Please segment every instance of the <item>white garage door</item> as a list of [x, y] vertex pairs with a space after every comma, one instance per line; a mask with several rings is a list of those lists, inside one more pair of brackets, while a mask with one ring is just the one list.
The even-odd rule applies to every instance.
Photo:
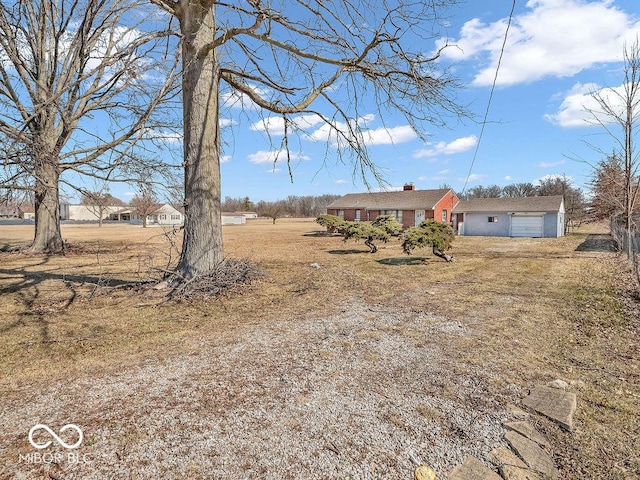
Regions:
[[543, 216], [521, 216], [513, 215], [511, 222], [511, 237], [543, 237]]

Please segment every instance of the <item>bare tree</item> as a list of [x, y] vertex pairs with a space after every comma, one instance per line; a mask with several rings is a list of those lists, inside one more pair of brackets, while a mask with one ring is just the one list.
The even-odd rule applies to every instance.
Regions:
[[594, 170], [591, 182], [592, 196], [591, 204], [592, 216], [598, 220], [608, 220], [622, 218], [624, 214], [626, 202], [624, 164], [622, 158], [614, 153], [601, 161], [597, 164]]
[[466, 192], [462, 194], [459, 198], [463, 200], [468, 200], [474, 198], [498, 198], [502, 196], [502, 187], [495, 185], [490, 185], [486, 187], [479, 185], [470, 189]]
[[522, 183], [518, 183], [512, 184], [507, 185], [502, 188], [502, 196], [507, 197], [515, 198], [516, 197], [525, 197], [536, 196], [537, 192], [535, 187], [533, 183], [527, 182]]
[[179, 61], [167, 61], [167, 42], [171, 32], [158, 31], [156, 24], [146, 26], [147, 17], [131, 12], [140, 5], [133, 0], [17, 0], [0, 4], [0, 152], [4, 160], [0, 174], [0, 187], [7, 189], [29, 189], [34, 191], [36, 223], [32, 252], [56, 253], [63, 249], [59, 220], [59, 186], [62, 181], [75, 188], [76, 180], [66, 180], [65, 171], [104, 180], [127, 179], [127, 172], [136, 160], [144, 158], [144, 138], [158, 140], [167, 125], [160, 121], [160, 105], [169, 99], [174, 85], [173, 72]]
[[617, 88], [609, 87], [593, 93], [593, 97], [597, 103], [599, 109], [588, 109], [595, 123], [603, 128], [617, 144], [616, 150], [622, 159], [623, 203], [622, 214], [618, 220], [624, 225], [627, 232], [627, 255], [631, 255], [632, 237], [634, 227], [633, 218], [636, 208], [640, 186], [637, 180], [640, 168], [640, 158], [635, 145], [640, 114], [640, 45], [637, 38], [634, 44], [624, 46], [624, 70], [622, 86]]
[[142, 225], [145, 229], [148, 224], [148, 216], [150, 215], [158, 209], [158, 204], [157, 199], [150, 185], [143, 184], [139, 186], [140, 194], [133, 197], [129, 204], [135, 214], [139, 215], [142, 220]]
[[377, 172], [367, 153], [367, 133], [362, 124], [366, 97], [374, 101], [382, 119], [389, 111], [400, 112], [423, 138], [426, 124], [446, 124], [450, 114], [457, 116], [463, 113], [451, 91], [456, 85], [439, 61], [440, 51], [425, 53], [437, 34], [436, 30], [444, 6], [455, 4], [455, 0], [400, 1], [390, 4], [371, 1], [330, 0], [326, 1], [294, 0], [221, 2], [213, 0], [150, 0], [179, 21], [182, 46], [184, 133], [185, 201], [186, 217], [181, 257], [176, 270], [176, 280], [213, 273], [223, 257], [220, 212], [220, 139], [219, 118], [221, 93], [233, 94], [262, 112], [266, 120], [280, 121], [284, 129], [282, 148], [287, 162], [291, 160], [289, 142], [291, 136], [304, 130], [298, 115], [310, 116], [327, 126], [331, 141], [351, 154], [354, 174], [366, 179], [369, 172]]
[[287, 213], [286, 208], [285, 202], [281, 201], [268, 202], [264, 201], [261, 201], [256, 204], [256, 208], [257, 212], [260, 216], [265, 216], [272, 219], [274, 225], [277, 219], [283, 216]]

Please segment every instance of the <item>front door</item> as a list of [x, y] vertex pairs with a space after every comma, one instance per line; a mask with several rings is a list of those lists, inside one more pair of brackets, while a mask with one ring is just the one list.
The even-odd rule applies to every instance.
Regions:
[[425, 220], [425, 210], [416, 210], [415, 213], [415, 225], [419, 225], [421, 222]]

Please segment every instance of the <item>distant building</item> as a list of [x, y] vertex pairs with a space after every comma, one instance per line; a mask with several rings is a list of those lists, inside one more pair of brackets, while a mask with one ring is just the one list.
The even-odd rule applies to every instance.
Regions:
[[122, 206], [110, 205], [112, 206], [102, 206], [78, 204], [69, 204], [65, 203], [60, 205], [60, 216], [61, 220], [86, 221], [97, 221], [101, 219], [104, 220], [110, 218], [111, 214], [123, 208]]
[[[184, 214], [169, 204], [159, 204], [151, 213], [147, 215], [147, 225], [157, 225], [178, 226], [184, 224]], [[131, 224], [143, 224], [143, 216], [130, 209], [124, 209], [114, 213], [121, 217], [128, 217]]]

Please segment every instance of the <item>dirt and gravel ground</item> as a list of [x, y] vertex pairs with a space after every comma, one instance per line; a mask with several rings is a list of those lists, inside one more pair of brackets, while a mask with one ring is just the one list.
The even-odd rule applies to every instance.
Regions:
[[[253, 259], [265, 273], [265, 279], [241, 293], [210, 302], [162, 303], [157, 293], [115, 289], [109, 287], [149, 276], [169, 258], [167, 238], [159, 232], [123, 227], [67, 227], [65, 233], [76, 248], [67, 258], [46, 259], [1, 253], [0, 340], [3, 346], [0, 367], [0, 478], [88, 479], [92, 478], [339, 479], [411, 479], [416, 462], [431, 465], [441, 478], [470, 453], [486, 462], [486, 452], [503, 443], [504, 422], [520, 417], [516, 405], [532, 385], [559, 378], [572, 382], [579, 399], [575, 432], [569, 434], [538, 418], [535, 425], [553, 440], [555, 460], [566, 478], [639, 478], [637, 443], [640, 430], [637, 300], [616, 256], [599, 244], [588, 248], [588, 232], [561, 239], [456, 239], [454, 265], [429, 256], [405, 257], [393, 242], [376, 255], [365, 254], [366, 247], [315, 234], [314, 223], [291, 221], [273, 225], [261, 222], [224, 231], [228, 254]], [[81, 446], [71, 452], [58, 445], [37, 452], [27, 440], [29, 429], [40, 422], [57, 432], [64, 424], [76, 423], [85, 434]], [[0, 229], [0, 244], [13, 245], [28, 241], [28, 231]], [[53, 438], [41, 430], [33, 436], [40, 444]], [[64, 432], [63, 439], [74, 442], [73, 432]]]

